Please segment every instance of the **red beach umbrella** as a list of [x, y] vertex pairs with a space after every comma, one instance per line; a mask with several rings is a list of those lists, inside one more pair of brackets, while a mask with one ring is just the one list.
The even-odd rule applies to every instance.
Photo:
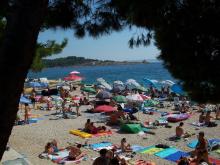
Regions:
[[65, 81], [81, 81], [82, 79], [82, 77], [75, 75], [71, 75], [69, 76], [64, 78]]
[[117, 110], [116, 108], [108, 105], [103, 105], [96, 107], [94, 110], [94, 112], [113, 112]]

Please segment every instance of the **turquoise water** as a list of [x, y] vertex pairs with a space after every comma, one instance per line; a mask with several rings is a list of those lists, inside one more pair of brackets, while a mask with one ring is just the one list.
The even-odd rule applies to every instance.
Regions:
[[150, 79], [163, 80], [174, 80], [168, 71], [163, 66], [161, 63], [151, 63], [147, 64], [136, 64], [122, 65], [100, 66], [94, 66], [72, 67], [67, 67], [59, 68], [61, 67], [53, 68], [47, 68], [42, 71], [38, 73], [29, 72], [28, 77], [33, 78], [47, 77], [49, 79], [57, 79], [62, 78], [68, 75], [71, 71], [76, 70], [80, 72], [81, 76], [85, 77], [85, 82], [88, 83], [92, 83], [96, 81], [96, 79], [101, 77], [105, 79], [106, 81], [111, 82], [112, 82], [116, 80], [126, 81], [128, 79], [134, 79], [138, 81], [140, 83], [144, 83], [142, 79], [146, 77]]

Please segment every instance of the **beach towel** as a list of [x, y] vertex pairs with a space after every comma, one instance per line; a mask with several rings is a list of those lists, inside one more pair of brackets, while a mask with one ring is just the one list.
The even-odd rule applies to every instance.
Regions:
[[140, 153], [143, 153], [148, 150], [152, 148], [155, 148], [155, 146], [147, 146], [149, 147], [144, 147], [144, 148], [136, 152]]
[[38, 121], [38, 119], [36, 118], [32, 118], [28, 119], [28, 123], [30, 124], [39, 122]]
[[205, 123], [194, 122], [190, 124], [197, 127], [204, 127], [205, 125]]
[[177, 142], [181, 140], [181, 138], [176, 136], [173, 136], [168, 138], [165, 140]]
[[142, 160], [136, 160], [134, 161], [129, 161], [128, 164], [131, 165], [156, 165], [154, 162]]
[[192, 140], [191, 142], [187, 144], [188, 147], [194, 149], [196, 146], [198, 142], [198, 140]]
[[90, 144], [90, 148], [93, 150], [98, 151], [105, 148], [106, 149], [112, 149], [113, 148], [113, 144], [109, 142], [102, 142], [100, 143]]
[[47, 157], [51, 160], [56, 163], [58, 163], [65, 158], [68, 157], [69, 153], [69, 151], [67, 150], [62, 150], [64, 151], [60, 151], [56, 153], [58, 155], [50, 155], [50, 153]]
[[77, 160], [68, 160], [68, 158], [66, 158], [55, 160], [52, 162], [59, 164], [66, 165], [70, 165], [75, 163], [78, 164], [79, 163], [87, 157], [83, 157]]
[[162, 148], [152, 147], [154, 148], [151, 148], [141, 153], [152, 155], [153, 155], [159, 152], [165, 150]]
[[179, 160], [181, 157], [186, 157], [190, 155], [186, 152], [180, 151], [178, 151], [174, 153], [164, 158], [164, 159], [175, 162]]
[[100, 133], [92, 134], [92, 137], [96, 137], [109, 136], [113, 134], [112, 131], [108, 131]]
[[137, 145], [132, 145], [131, 147], [133, 152], [138, 152], [144, 149], [145, 147]]
[[[220, 165], [220, 160], [212, 157], [209, 157], [209, 161], [211, 164], [215, 163], [215, 165]], [[196, 162], [191, 162], [190, 165], [197, 165]]]
[[174, 148], [171, 147], [171, 148], [164, 149], [164, 150], [154, 154], [156, 155], [154, 156], [157, 156], [161, 158], [164, 158], [169, 156], [170, 155], [175, 153], [179, 151], [178, 149]]
[[[220, 139], [212, 138], [214, 139], [209, 139], [208, 141], [209, 145], [208, 143], [210, 149], [211, 148], [212, 148], [219, 144], [220, 144]], [[189, 143], [187, 145], [188, 147], [194, 149], [196, 146], [198, 142], [198, 140], [196, 139], [194, 140], [193, 140]]]

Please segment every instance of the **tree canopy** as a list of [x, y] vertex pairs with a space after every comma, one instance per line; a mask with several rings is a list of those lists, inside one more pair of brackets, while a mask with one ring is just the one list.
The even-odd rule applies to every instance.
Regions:
[[[164, 63], [164, 65], [171, 73], [183, 86], [193, 100], [203, 103], [220, 103], [220, 56], [219, 52], [220, 48], [220, 34], [218, 31], [220, 27], [220, 2], [217, 0], [164, 0], [142, 0], [138, 1], [134, 0], [118, 0], [104, 1], [104, 0], [99, 3], [100, 5], [96, 13], [102, 18], [103, 13], [99, 13], [106, 10], [107, 14], [111, 14], [118, 18], [116, 21], [123, 22], [123, 25], [130, 26], [136, 26], [140, 28], [144, 28], [147, 32], [140, 34], [137, 38], [132, 38], [129, 42], [130, 46], [148, 45], [154, 38], [156, 46], [162, 51], [159, 57]], [[99, 27], [108, 26], [113, 27], [114, 24], [120, 25], [114, 22], [107, 25], [104, 23]]]
[[45, 58], [49, 56], [61, 53], [63, 49], [64, 49], [67, 44], [67, 39], [64, 39], [61, 44], [59, 44], [52, 40], [49, 40], [45, 43], [38, 43], [36, 47], [35, 56], [33, 62], [31, 66], [31, 70], [35, 72], [41, 71], [45, 66], [43, 62], [43, 58]]

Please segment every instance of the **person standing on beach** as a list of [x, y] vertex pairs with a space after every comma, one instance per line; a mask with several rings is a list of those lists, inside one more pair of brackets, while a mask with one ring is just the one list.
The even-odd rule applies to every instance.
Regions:
[[27, 125], [28, 124], [29, 116], [30, 107], [29, 106], [26, 102], [25, 104], [25, 108], [24, 121]]
[[204, 160], [207, 163], [209, 164], [208, 153], [208, 142], [205, 138], [204, 132], [199, 132], [198, 139], [198, 143], [195, 150], [196, 160], [196, 161], [198, 164], [202, 161], [200, 160]]

